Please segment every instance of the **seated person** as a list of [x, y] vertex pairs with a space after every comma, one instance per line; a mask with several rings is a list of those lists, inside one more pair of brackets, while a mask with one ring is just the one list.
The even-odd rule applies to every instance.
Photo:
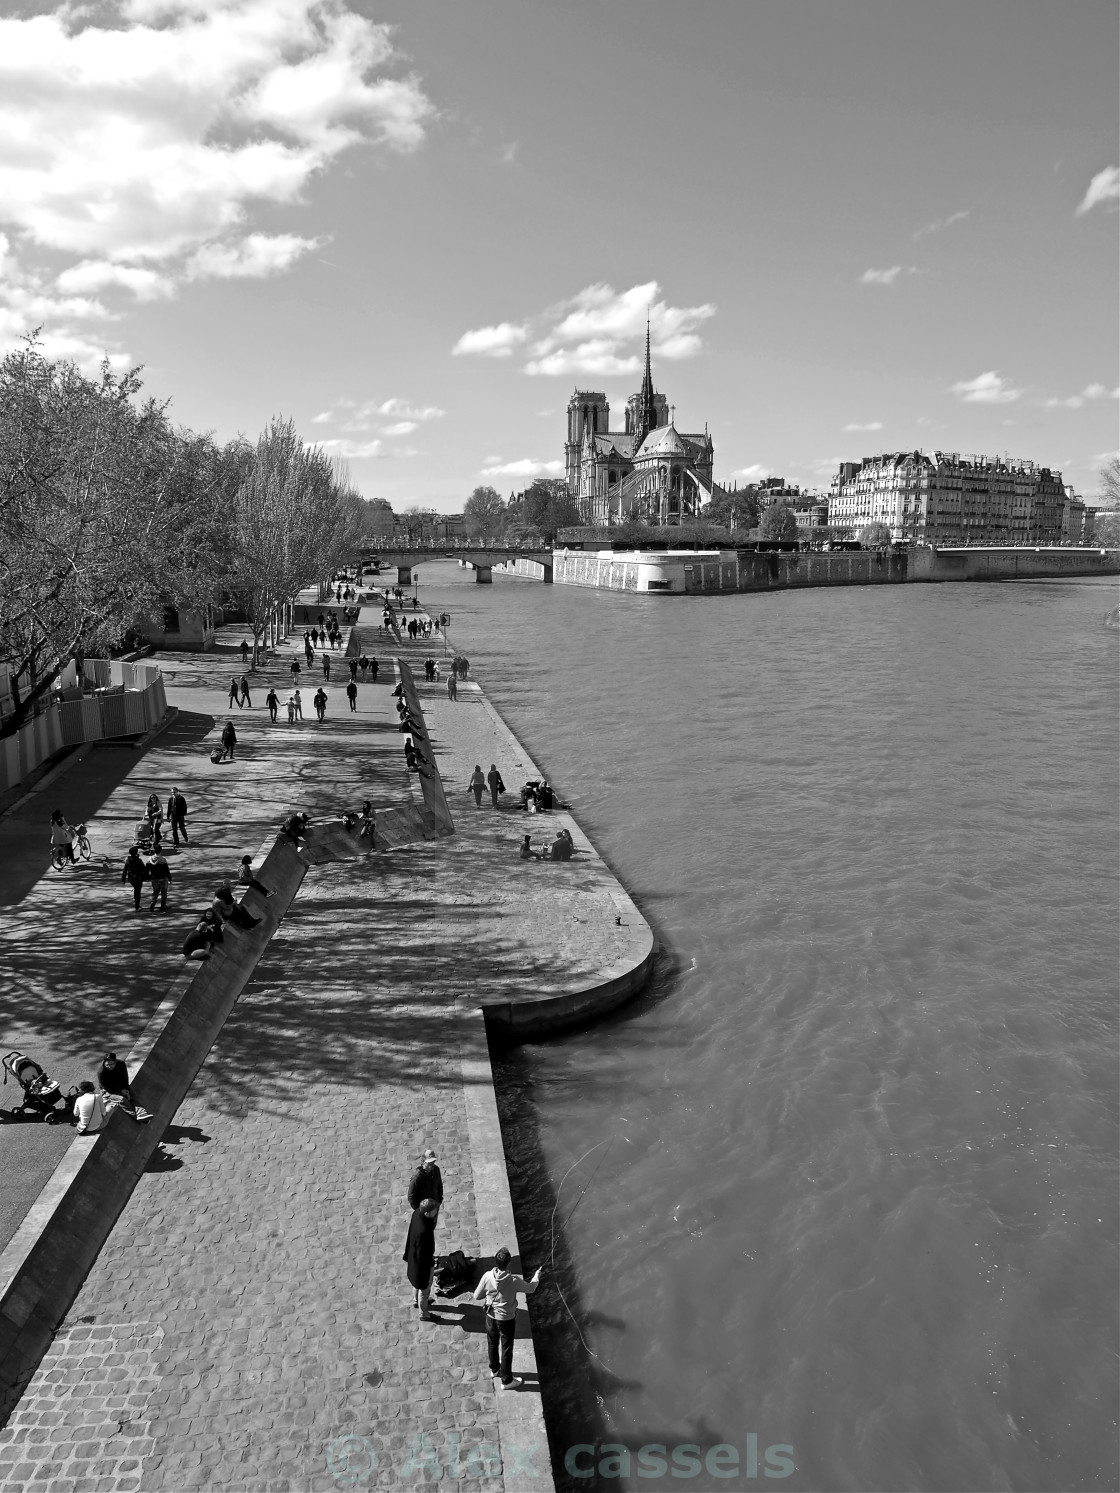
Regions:
[[73, 1111], [78, 1134], [93, 1133], [101, 1129], [105, 1121], [105, 1116], [100, 1097], [96, 1091], [93, 1083], [87, 1080], [78, 1084], [78, 1095], [74, 1102]]
[[247, 854], [241, 858], [238, 874], [238, 884], [247, 888], [259, 891], [267, 898], [273, 897], [274, 893], [270, 891], [252, 873], [252, 858]]
[[294, 813], [283, 822], [282, 833], [286, 834], [297, 846], [301, 837], [306, 837], [309, 816], [304, 813]]
[[202, 917], [196, 927], [183, 943], [182, 950], [184, 957], [195, 958], [201, 963], [210, 958], [213, 945], [224, 942], [224, 935], [221, 921], [215, 917], [214, 913], [208, 910]]
[[131, 1099], [128, 1073], [125, 1063], [117, 1058], [115, 1052], [107, 1052], [97, 1076], [97, 1084], [105, 1095], [112, 1096], [115, 1101], [131, 1107]]
[[230, 922], [234, 927], [247, 930], [257, 926], [261, 919], [252, 915], [235, 901], [231, 887], [224, 883], [216, 892], [211, 905], [211, 910], [218, 919]]

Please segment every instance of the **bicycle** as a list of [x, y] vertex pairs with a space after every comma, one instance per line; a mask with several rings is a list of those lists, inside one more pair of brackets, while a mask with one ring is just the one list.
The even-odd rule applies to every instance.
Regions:
[[[75, 837], [71, 844], [75, 859], [79, 858], [84, 861], [90, 861], [92, 852], [91, 842], [86, 834], [86, 827], [84, 823], [74, 827], [76, 832]], [[50, 851], [51, 863], [55, 870], [60, 871], [70, 862], [70, 857], [66, 854], [67, 846], [52, 843]]]

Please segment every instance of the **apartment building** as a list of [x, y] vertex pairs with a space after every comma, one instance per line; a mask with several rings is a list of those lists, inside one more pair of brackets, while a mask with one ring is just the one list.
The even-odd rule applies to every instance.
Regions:
[[1027, 459], [919, 451], [880, 454], [858, 462], [842, 463], [830, 486], [829, 524], [856, 530], [870, 523], [886, 523], [894, 539], [945, 545], [960, 544], [1007, 545], [1061, 542], [1066, 495], [1060, 474]]

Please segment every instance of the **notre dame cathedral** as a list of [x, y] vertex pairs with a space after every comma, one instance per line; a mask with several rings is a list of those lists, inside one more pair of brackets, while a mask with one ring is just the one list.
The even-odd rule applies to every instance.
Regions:
[[694, 519], [713, 494], [713, 444], [706, 428], [703, 434], [682, 434], [677, 431], [665, 396], [654, 391], [651, 373], [649, 330], [647, 326], [645, 369], [641, 389], [627, 399], [624, 431], [609, 430], [609, 406], [605, 393], [576, 390], [569, 401], [565, 460], [567, 480], [585, 523], [603, 525], [634, 517], [653, 525], [676, 525]]

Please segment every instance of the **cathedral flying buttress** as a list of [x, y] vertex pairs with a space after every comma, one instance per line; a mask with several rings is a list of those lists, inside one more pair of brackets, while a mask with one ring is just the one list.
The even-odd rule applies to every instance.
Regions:
[[647, 326], [645, 368], [641, 389], [627, 399], [624, 430], [610, 431], [610, 407], [604, 392], [575, 390], [569, 402], [565, 463], [567, 480], [585, 523], [603, 525], [634, 517], [652, 525], [677, 525], [694, 520], [713, 494], [714, 447], [706, 427], [703, 434], [682, 434], [676, 430], [672, 410], [663, 394], [656, 393], [652, 385], [649, 330]]

